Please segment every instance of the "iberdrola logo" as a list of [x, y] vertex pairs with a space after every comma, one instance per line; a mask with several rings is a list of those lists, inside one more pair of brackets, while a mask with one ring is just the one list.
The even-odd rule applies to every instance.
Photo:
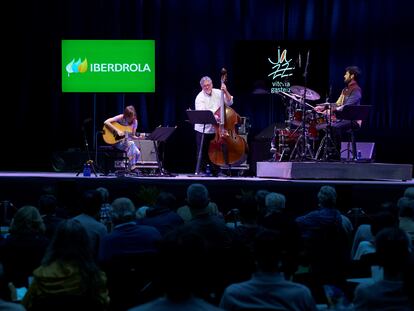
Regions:
[[76, 63], [74, 58], [70, 63], [66, 65], [66, 70], [68, 74], [68, 78], [69, 77], [71, 73], [84, 73], [87, 71], [88, 65], [88, 63], [86, 57], [82, 63], [80, 57]]

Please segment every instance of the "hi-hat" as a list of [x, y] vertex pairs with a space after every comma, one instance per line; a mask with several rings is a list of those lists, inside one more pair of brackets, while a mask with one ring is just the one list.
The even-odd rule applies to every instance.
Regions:
[[[309, 100], [316, 100], [320, 99], [320, 95], [316, 92], [308, 88], [306, 88], [306, 99]], [[290, 88], [291, 92], [302, 97], [305, 95], [305, 87], [301, 86], [291, 86]]]
[[320, 103], [315, 106], [325, 107], [327, 108], [330, 107], [337, 107], [338, 105], [336, 102], [332, 103], [327, 102], [323, 103]]

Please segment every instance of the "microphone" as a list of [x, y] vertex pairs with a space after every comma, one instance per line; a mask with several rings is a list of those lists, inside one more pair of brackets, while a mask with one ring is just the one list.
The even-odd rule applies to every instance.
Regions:
[[299, 52], [298, 61], [298, 67], [301, 69], [302, 68], [301, 63], [301, 55]]
[[332, 90], [332, 85], [330, 85], [329, 90], [329, 91], [326, 98], [326, 102], [329, 102], [330, 96], [331, 98]]

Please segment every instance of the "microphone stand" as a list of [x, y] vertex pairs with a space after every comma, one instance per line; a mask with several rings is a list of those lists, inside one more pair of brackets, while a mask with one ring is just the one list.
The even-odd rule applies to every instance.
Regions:
[[[88, 159], [85, 164], [87, 163], [88, 164], [91, 166], [91, 170], [94, 174], [96, 178], [97, 176], [97, 174], [95, 169], [94, 162], [91, 158], [89, 148], [89, 146], [86, 134], [85, 125], [84, 123], [82, 126], [82, 133], [83, 131], [85, 149], [87, 153]], [[82, 171], [83, 173], [83, 165], [78, 171], [76, 175], [77, 177]]]

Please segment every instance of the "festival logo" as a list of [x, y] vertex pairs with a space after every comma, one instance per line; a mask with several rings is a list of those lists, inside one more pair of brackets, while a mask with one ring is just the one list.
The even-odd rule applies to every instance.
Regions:
[[272, 84], [271, 93], [286, 92], [290, 92], [290, 83], [288, 77], [292, 76], [295, 68], [292, 62], [291, 66], [292, 59], [288, 59], [287, 53], [287, 49], [283, 49], [282, 53], [280, 47], [278, 47], [276, 60], [273, 60], [270, 56], [268, 60], [272, 67], [271, 70], [273, 71], [267, 76], [272, 78]]

